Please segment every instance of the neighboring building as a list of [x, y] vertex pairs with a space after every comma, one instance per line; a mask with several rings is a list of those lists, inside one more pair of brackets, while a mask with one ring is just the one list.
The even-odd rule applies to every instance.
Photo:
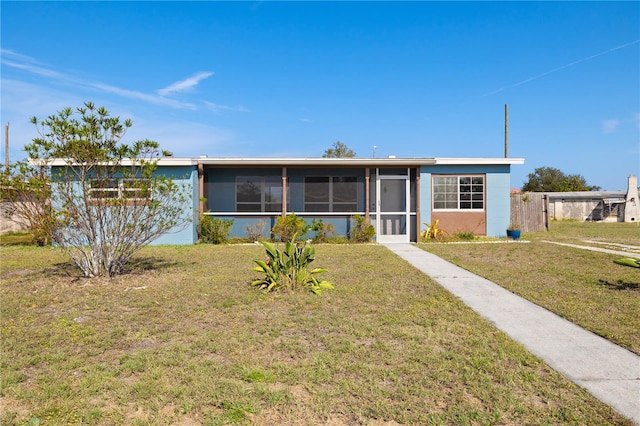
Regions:
[[[439, 227], [453, 234], [464, 231], [486, 236], [503, 236], [510, 221], [510, 165], [525, 163], [523, 158], [207, 158], [180, 158], [166, 157], [159, 160], [156, 173], [168, 175], [183, 185], [189, 185], [193, 196], [184, 206], [185, 215], [194, 215], [192, 226], [181, 231], [164, 235], [153, 244], [192, 244], [198, 241], [197, 231], [199, 216], [204, 215], [234, 219], [230, 236], [246, 237], [248, 227], [264, 221], [264, 235], [268, 237], [277, 217], [293, 213], [311, 223], [315, 218], [333, 224], [337, 235], [348, 235], [354, 215], [364, 216], [375, 227], [377, 242], [416, 242], [423, 225], [439, 219]], [[56, 160], [52, 166], [64, 166], [63, 160]]]
[[623, 207], [625, 203], [625, 191], [577, 191], [575, 192], [554, 192], [544, 193], [548, 196], [549, 202], [549, 215], [552, 220], [565, 220], [570, 219], [584, 221], [612, 221], [616, 222], [623, 217]]
[[0, 234], [12, 232], [24, 232], [28, 230], [28, 222], [18, 213], [20, 210], [19, 205], [17, 209], [15, 202], [2, 200], [0, 203]]
[[549, 202], [549, 218], [557, 220], [571, 219], [585, 221], [634, 222], [640, 220], [638, 216], [638, 197], [637, 176], [631, 175], [628, 180], [628, 191], [589, 191], [567, 192], [545, 192]]

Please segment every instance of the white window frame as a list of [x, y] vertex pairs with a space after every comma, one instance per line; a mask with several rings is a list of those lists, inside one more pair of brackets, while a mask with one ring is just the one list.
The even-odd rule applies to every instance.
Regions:
[[[486, 207], [486, 175], [478, 174], [466, 174], [462, 175], [434, 175], [432, 178], [432, 207], [433, 211], [444, 211], [467, 212], [478, 212], [485, 211]], [[447, 207], [443, 208], [436, 207], [436, 180], [440, 178], [456, 178], [457, 182], [456, 189], [456, 208]], [[462, 200], [461, 186], [471, 186], [471, 192], [465, 193], [470, 195], [470, 200]], [[481, 208], [473, 207], [474, 202], [478, 202], [479, 201], [483, 202]], [[482, 183], [480, 184], [472, 182], [474, 178], [482, 178]], [[482, 186], [482, 191], [481, 192], [473, 190], [474, 186]], [[471, 179], [471, 183], [462, 183], [461, 180], [467, 178]], [[481, 194], [481, 200], [473, 199], [476, 194]], [[472, 205], [469, 207], [462, 207], [461, 205], [468, 202]]]
[[[120, 197], [129, 200], [151, 200], [152, 198], [151, 181], [148, 179], [141, 179], [143, 178], [136, 179], [121, 179], [119, 183], [120, 191]], [[135, 196], [131, 197], [126, 197], [125, 194], [132, 193], [136, 195], [140, 190], [144, 191], [148, 191], [149, 197], [139, 197]], [[128, 187], [125, 182], [132, 182], [139, 183], [144, 182], [147, 187]]]
[[[94, 201], [105, 200], [111, 200], [124, 199], [134, 201], [138, 201], [142, 200], [147, 201], [152, 199], [151, 182], [149, 179], [137, 178], [111, 178], [109, 179], [90, 179], [89, 198]], [[142, 189], [138, 187], [128, 187], [125, 182], [149, 182], [149, 197], [127, 197], [127, 193], [134, 193]], [[104, 187], [93, 187], [94, 182], [106, 182], [111, 184]], [[108, 193], [114, 193], [113, 197], [104, 196]], [[102, 194], [96, 197], [95, 193]]]

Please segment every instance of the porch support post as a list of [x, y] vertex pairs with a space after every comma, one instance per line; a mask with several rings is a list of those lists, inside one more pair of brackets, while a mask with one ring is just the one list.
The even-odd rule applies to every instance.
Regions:
[[418, 166], [416, 169], [416, 199], [416, 242], [420, 242], [421, 222], [421, 218], [420, 195], [420, 169]]
[[198, 193], [199, 199], [199, 215], [202, 216], [204, 212], [205, 208], [204, 193], [204, 170], [203, 165], [202, 163], [198, 163], [198, 167], [199, 195]]
[[365, 168], [365, 219], [366, 223], [370, 223], [370, 168], [366, 167], [368, 168]]
[[287, 168], [283, 166], [282, 171], [282, 217], [285, 218], [287, 213], [287, 207], [286, 203], [287, 197]]

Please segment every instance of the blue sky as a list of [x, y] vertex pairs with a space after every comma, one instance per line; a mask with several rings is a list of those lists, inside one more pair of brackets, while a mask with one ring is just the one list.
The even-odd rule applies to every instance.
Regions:
[[627, 175], [640, 172], [640, 2], [239, 2], [1, 2], [1, 124], [10, 123], [11, 161], [25, 157], [21, 147], [37, 135], [29, 117], [44, 118], [67, 106], [77, 107], [87, 100], [106, 107], [115, 115], [135, 121], [125, 140], [153, 139], [179, 157], [318, 157], [337, 140], [346, 144], [361, 157], [379, 157], [502, 157], [504, 152], [504, 105], [509, 104], [509, 156], [525, 158], [525, 165], [513, 166], [511, 187], [521, 187], [529, 173], [541, 166], [557, 167], [567, 174], [582, 174], [588, 183], [609, 190], [625, 190]]

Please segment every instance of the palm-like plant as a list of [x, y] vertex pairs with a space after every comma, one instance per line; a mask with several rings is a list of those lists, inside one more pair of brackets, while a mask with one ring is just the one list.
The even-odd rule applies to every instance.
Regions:
[[289, 291], [295, 291], [305, 288], [316, 294], [321, 294], [323, 289], [333, 289], [333, 285], [326, 281], [317, 279], [315, 275], [326, 272], [324, 268], [307, 269], [308, 265], [315, 260], [315, 248], [310, 245], [308, 241], [301, 243], [297, 242], [295, 233], [291, 239], [287, 241], [283, 250], [278, 249], [274, 244], [266, 241], [261, 242], [266, 251], [265, 260], [253, 260], [257, 265], [251, 270], [265, 274], [263, 278], [254, 280], [251, 284], [267, 291], [273, 291], [281, 289]]

